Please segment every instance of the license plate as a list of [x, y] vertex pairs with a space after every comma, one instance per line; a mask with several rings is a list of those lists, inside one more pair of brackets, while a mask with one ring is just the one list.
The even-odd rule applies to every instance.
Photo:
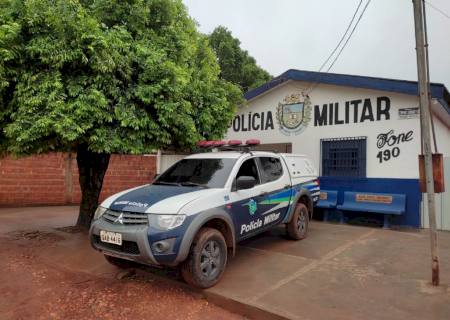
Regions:
[[118, 245], [122, 245], [122, 234], [118, 233], [101, 230], [100, 233], [100, 238], [102, 242], [110, 243]]

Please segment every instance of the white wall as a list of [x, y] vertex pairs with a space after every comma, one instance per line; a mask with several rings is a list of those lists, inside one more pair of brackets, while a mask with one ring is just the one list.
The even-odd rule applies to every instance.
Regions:
[[[444, 157], [449, 157], [450, 155], [450, 132], [449, 127], [444, 124], [439, 118], [435, 117], [434, 118], [434, 124], [435, 128], [438, 151], [438, 152], [443, 153]], [[434, 153], [434, 148], [433, 151]]]
[[[293, 143], [293, 153], [307, 154], [319, 165], [321, 160], [320, 149], [320, 139], [327, 138], [367, 136], [367, 177], [418, 178], [418, 163], [417, 156], [420, 151], [420, 127], [418, 117], [410, 119], [400, 119], [398, 109], [418, 107], [418, 98], [414, 96], [383, 91], [379, 91], [339, 86], [323, 85], [318, 86], [310, 95], [311, 101], [311, 119], [305, 129], [297, 135], [293, 134], [287, 135], [282, 132], [276, 118], [278, 104], [282, 102], [285, 96], [300, 92], [305, 87], [304, 83], [290, 81], [250, 101], [247, 106], [240, 108], [238, 116], [242, 114], [246, 117], [250, 113], [271, 111], [275, 128], [269, 130], [235, 131], [231, 125], [225, 139], [238, 139], [245, 140], [251, 138], [258, 138], [263, 143]], [[353, 123], [353, 109], [350, 105], [350, 120], [348, 124], [336, 124], [324, 126], [314, 126], [314, 106], [332, 103], [339, 103], [339, 119], [345, 119], [345, 101], [370, 98], [375, 118], [376, 102], [377, 97], [388, 97], [390, 101], [390, 120], [385, 120], [383, 116], [379, 121], [371, 121], [367, 120], [361, 123]], [[412, 131], [411, 141], [401, 143], [393, 146], [380, 149], [377, 146], [377, 138], [380, 133], [387, 133], [392, 129], [396, 135]], [[377, 154], [381, 151], [398, 147], [400, 151], [399, 156], [380, 163]]]

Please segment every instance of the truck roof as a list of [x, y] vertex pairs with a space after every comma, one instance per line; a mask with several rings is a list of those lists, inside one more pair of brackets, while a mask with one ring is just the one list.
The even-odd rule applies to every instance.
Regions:
[[[217, 152], [206, 152], [193, 154], [186, 157], [188, 159], [203, 159], [208, 158], [215, 159], [226, 158], [235, 159], [239, 158], [245, 154], [249, 154], [249, 152], [233, 151], [219, 151]], [[250, 152], [254, 155], [263, 156], [270, 156], [277, 155], [288, 156], [305, 157], [305, 155], [297, 154], [276, 153], [272, 152], [262, 151], [252, 151]]]

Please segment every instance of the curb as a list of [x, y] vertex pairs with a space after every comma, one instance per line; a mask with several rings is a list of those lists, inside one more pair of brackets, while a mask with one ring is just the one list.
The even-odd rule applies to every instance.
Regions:
[[194, 288], [183, 282], [172, 277], [159, 274], [152, 269], [138, 268], [137, 271], [151, 274], [151, 276], [160, 280], [170, 283], [175, 286], [181, 287], [198, 298], [202, 298], [215, 305], [226, 310], [249, 319], [260, 320], [291, 320], [293, 319], [265, 309], [265, 308], [224, 296], [214, 292], [209, 291], [208, 289], [204, 290]]
[[218, 306], [231, 312], [236, 313], [250, 319], [261, 320], [290, 320], [292, 319], [281, 315], [267, 310], [258, 306], [243, 302], [215, 293], [206, 290], [201, 292], [201, 293], [206, 300]]

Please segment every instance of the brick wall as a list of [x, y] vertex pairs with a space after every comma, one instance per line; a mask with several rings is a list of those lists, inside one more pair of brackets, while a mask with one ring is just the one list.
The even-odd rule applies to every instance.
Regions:
[[[0, 206], [52, 205], [75, 204], [79, 203], [81, 195], [78, 179], [78, 173], [75, 154], [61, 153], [46, 154], [15, 159], [11, 157], [0, 158]], [[150, 182], [156, 172], [156, 156], [112, 155], [104, 181], [100, 198], [100, 202], [110, 195], [125, 189], [144, 184]]]

